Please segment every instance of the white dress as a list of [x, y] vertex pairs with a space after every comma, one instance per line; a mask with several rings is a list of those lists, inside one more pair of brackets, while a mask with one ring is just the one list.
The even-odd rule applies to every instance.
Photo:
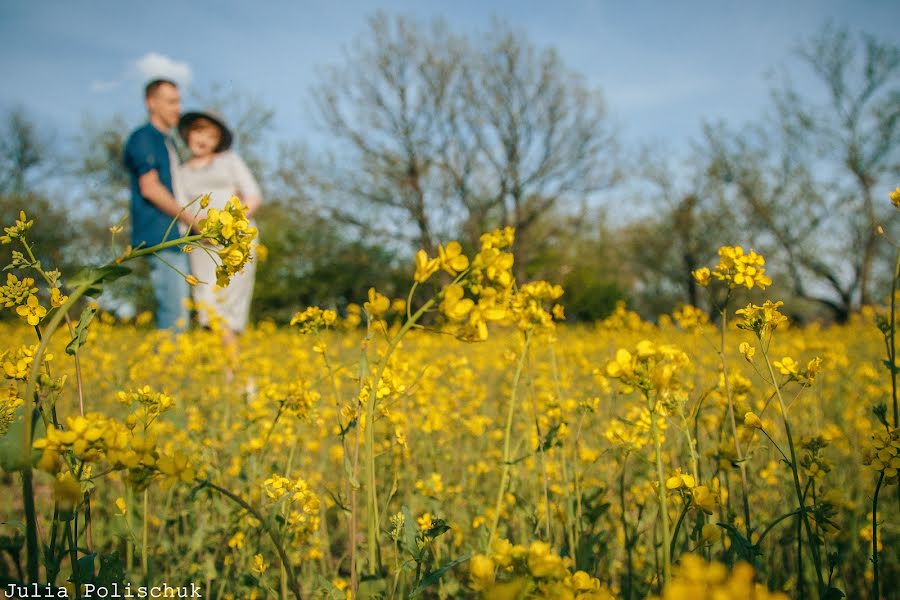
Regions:
[[[218, 257], [213, 258], [217, 249], [209, 246], [211, 254], [196, 247], [189, 255], [192, 273], [201, 283], [193, 286], [192, 293], [200, 323], [207, 327], [210, 323], [210, 310], [220, 317], [231, 330], [239, 332], [247, 327], [255, 277], [256, 255], [254, 243], [251, 259], [240, 273], [236, 274], [226, 288], [216, 286], [216, 269]], [[181, 195], [179, 200], [184, 206], [203, 194], [211, 194], [208, 208], [200, 211], [199, 218], [204, 218], [209, 208], [224, 209], [232, 195], [236, 195], [244, 202], [245, 197], [261, 197], [260, 188], [244, 162], [236, 153], [227, 151], [216, 154], [208, 165], [195, 168], [185, 163], [179, 167]], [[196, 204], [187, 210], [196, 210]]]

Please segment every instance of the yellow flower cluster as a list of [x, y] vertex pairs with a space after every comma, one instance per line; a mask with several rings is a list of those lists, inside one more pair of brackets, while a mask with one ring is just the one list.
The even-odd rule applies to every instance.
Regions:
[[20, 280], [12, 273], [7, 273], [7, 280], [6, 284], [0, 287], [0, 300], [6, 308], [15, 307], [25, 303], [29, 298], [38, 293], [35, 283], [33, 278], [25, 277]]
[[778, 309], [783, 305], [782, 301], [773, 302], [766, 300], [762, 306], [752, 304], [748, 304], [745, 308], [737, 310], [736, 314], [742, 317], [742, 320], [737, 323], [738, 328], [754, 332], [760, 337], [769, 334], [781, 324], [787, 322], [787, 317], [780, 313]]
[[274, 475], [263, 482], [262, 487], [268, 499], [273, 503], [284, 502], [285, 523], [292, 538], [292, 542], [297, 545], [310, 541], [318, 531], [320, 523], [320, 501], [308, 482], [302, 479], [292, 479], [279, 475]]
[[561, 320], [564, 316], [561, 305], [554, 305], [551, 313], [546, 307], [563, 295], [563, 288], [558, 285], [552, 285], [545, 281], [534, 281], [522, 285], [514, 296], [511, 307], [517, 324], [520, 329], [525, 330], [533, 327], [539, 329], [551, 329], [554, 325], [554, 317]]
[[872, 444], [863, 449], [863, 464], [867, 465], [877, 471], [883, 471], [886, 484], [897, 483], [900, 470], [900, 428], [894, 428], [889, 431], [878, 431], [872, 437]]
[[897, 187], [894, 191], [890, 192], [889, 196], [892, 204], [897, 208], [900, 208], [900, 187]]
[[6, 434], [15, 417], [16, 409], [23, 404], [23, 400], [19, 396], [15, 386], [8, 386], [0, 391], [0, 435]]
[[772, 282], [771, 278], [765, 275], [764, 258], [751, 249], [746, 255], [741, 246], [724, 246], [719, 249], [720, 262], [712, 271], [705, 267], [698, 269], [691, 274], [700, 285], [707, 287], [713, 279], [719, 280], [730, 288], [741, 287], [766, 289]]
[[216, 270], [218, 286], [225, 288], [233, 275], [241, 271], [251, 257], [251, 244], [257, 236], [257, 229], [250, 226], [249, 220], [245, 215], [246, 207], [241, 205], [240, 199], [233, 195], [223, 210], [209, 209], [206, 218], [202, 219], [199, 224], [202, 235], [215, 246], [221, 246], [218, 255], [221, 261]]
[[156, 461], [155, 449], [156, 441], [154, 436], [136, 436], [127, 426], [116, 420], [95, 412], [91, 412], [83, 416], [67, 417], [65, 430], [58, 429], [51, 424], [47, 428], [46, 437], [34, 441], [33, 448], [45, 450], [41, 462], [42, 467], [52, 471], [62, 453], [71, 452], [76, 459], [86, 462], [97, 463], [107, 463], [114, 469], [129, 469], [139, 466], [152, 467]]
[[762, 584], [754, 583], [754, 572], [752, 567], [745, 563], [738, 563], [730, 573], [725, 565], [717, 562], [708, 563], [701, 557], [691, 554], [682, 555], [674, 577], [664, 588], [660, 600], [718, 600], [726, 598], [730, 600], [789, 600], [785, 594], [771, 592]]
[[266, 385], [260, 392], [260, 396], [267, 401], [274, 402], [280, 405], [282, 411], [286, 414], [303, 419], [308, 418], [312, 410], [321, 398], [321, 393], [311, 387], [311, 383], [301, 379], [286, 383], [274, 383]]
[[469, 266], [469, 259], [463, 254], [461, 245], [456, 241], [450, 241], [445, 248], [442, 244], [438, 248], [438, 256], [434, 258], [429, 257], [426, 251], [420, 249], [417, 253], [415, 259], [416, 268], [414, 278], [417, 283], [423, 283], [439, 270], [443, 270], [453, 277], [466, 270]]
[[707, 313], [701, 309], [690, 305], [682, 305], [672, 313], [672, 317], [681, 329], [689, 330], [708, 325], [710, 321]]
[[315, 306], [311, 306], [301, 312], [297, 312], [292, 318], [290, 322], [290, 326], [299, 325], [300, 333], [310, 333], [333, 326], [337, 320], [337, 313], [333, 310], [328, 309], [324, 310]]
[[[604, 437], [610, 442], [630, 450], [640, 450], [651, 443], [650, 433], [652, 426], [651, 419], [652, 415], [646, 406], [631, 406], [624, 418], [611, 419], [604, 428]], [[665, 416], [656, 416], [657, 422], [657, 428], [662, 438], [667, 427]]]
[[675, 346], [667, 344], [657, 344], [649, 340], [642, 340], [636, 346], [633, 352], [623, 349], [618, 350], [614, 359], [606, 365], [606, 373], [608, 377], [619, 380], [623, 385], [622, 393], [629, 393], [636, 388], [646, 393], [656, 391], [662, 399], [669, 399], [682, 389], [682, 382], [679, 376], [691, 365], [690, 360], [686, 354]]
[[0, 236], [0, 243], [5, 244], [11, 243], [13, 239], [22, 237], [25, 232], [33, 226], [34, 221], [26, 218], [24, 211], [20, 211], [19, 218], [13, 226], [4, 228], [5, 235]]
[[[5, 376], [9, 379], [24, 381], [28, 378], [28, 374], [32, 364], [39, 345], [35, 344], [28, 346], [21, 346], [12, 353], [5, 351], [0, 354], [0, 358]], [[53, 359], [53, 355], [48, 352], [43, 355], [42, 359], [43, 363], [49, 362]]]
[[[451, 242], [445, 251], [440, 249], [438, 257], [436, 265], [457, 278], [453, 283], [449, 284], [442, 290], [439, 308], [444, 316], [453, 324], [455, 336], [468, 341], [485, 341], [488, 335], [487, 323], [505, 321], [511, 317], [515, 280], [511, 270], [513, 265], [513, 254], [502, 251], [513, 243], [514, 231], [511, 227], [481, 235], [481, 249], [471, 261], [460, 253], [461, 249], [457, 243]], [[420, 276], [437, 267], [429, 262], [419, 271], [421, 260], [417, 256], [417, 272]], [[472, 297], [467, 297], [466, 290], [470, 292]], [[523, 299], [523, 307], [529, 302]]]
[[[136, 403], [141, 405], [145, 422], [150, 421], [173, 407], [176, 402], [173, 397], [161, 392], [155, 392], [148, 385], [128, 392], [121, 391], [117, 393], [117, 398], [122, 404], [129, 405]], [[138, 415], [130, 415], [130, 417], [135, 417]]]
[[479, 554], [472, 557], [469, 566], [470, 585], [486, 599], [497, 598], [596, 600], [613, 600], [613, 596], [607, 587], [584, 571], [572, 572], [572, 560], [568, 557], [561, 557], [552, 550], [548, 543], [536, 541], [527, 546], [514, 545], [504, 538], [493, 542], [490, 555]]

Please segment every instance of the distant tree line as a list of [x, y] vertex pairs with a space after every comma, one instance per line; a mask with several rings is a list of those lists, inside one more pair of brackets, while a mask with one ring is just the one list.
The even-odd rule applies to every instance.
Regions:
[[[773, 295], [788, 301], [797, 316], [842, 320], [862, 305], [883, 300], [892, 271], [892, 210], [886, 195], [900, 180], [900, 47], [828, 24], [798, 47], [796, 66], [812, 76], [818, 89], [798, 89], [785, 71], [772, 84], [770, 109], [753, 124], [705, 123], [688, 155], [673, 158], [657, 150], [622, 149], [600, 93], [564, 65], [556, 50], [537, 47], [525, 35], [498, 21], [477, 35], [460, 35], [440, 20], [427, 24], [377, 13], [338, 63], [325, 67], [309, 98], [330, 143], [317, 149], [299, 142], [270, 147], [274, 113], [259, 98], [213, 90], [197, 99], [197, 104], [217, 107], [235, 128], [237, 147], [258, 175], [268, 201], [258, 218], [268, 258], [259, 265], [254, 315], [284, 322], [297, 310], [312, 304], [341, 308], [363, 299], [370, 285], [401, 296], [409, 284], [414, 250], [456, 239], [472, 250], [482, 232], [505, 225], [516, 227], [516, 275], [522, 279], [545, 278], [564, 285], [568, 318], [585, 322], [605, 317], [620, 300], [651, 318], [685, 303], [705, 306], [707, 301], [689, 274], [714, 260], [719, 245], [744, 244], [766, 255], [775, 281]], [[60, 155], [51, 137], [21, 108], [4, 115], [0, 135], [0, 216], [6, 225], [22, 208], [41, 217], [34, 239], [47, 260], [69, 270], [110, 257], [110, 228], [127, 219], [128, 183], [120, 161], [123, 140], [131, 126], [118, 117], [85, 121], [74, 158]], [[136, 277], [115, 293], [120, 301], [144, 309], [149, 303], [145, 278]], [[628, 201], [628, 212], [609, 205]]]

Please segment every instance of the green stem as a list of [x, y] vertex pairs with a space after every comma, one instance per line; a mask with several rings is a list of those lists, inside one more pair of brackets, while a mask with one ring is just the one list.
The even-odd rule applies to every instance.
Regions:
[[741, 479], [741, 485], [746, 536], [748, 540], [752, 538], [752, 531], [750, 519], [749, 495], [746, 472], [746, 467], [739, 437], [734, 411], [734, 405], [730, 387], [730, 382], [728, 377], [725, 338], [727, 326], [727, 307], [721, 311], [722, 318], [721, 337], [721, 357], [728, 408], [728, 412]]
[[517, 391], [519, 382], [530, 347], [531, 330], [525, 332], [522, 353], [518, 360], [514, 376], [508, 409], [504, 438], [503, 459], [500, 484], [495, 505], [495, 512], [488, 538], [486, 550], [490, 550], [498, 526], [507, 484], [509, 480], [510, 464], [510, 453], [512, 430], [517, 399]]
[[416, 323], [436, 302], [437, 296], [428, 301], [413, 314], [390, 341], [385, 354], [379, 362], [376, 376], [373, 380], [366, 409], [367, 418], [365, 434], [365, 445], [367, 474], [367, 509], [368, 521], [368, 549], [369, 567], [372, 573], [378, 572], [378, 535], [380, 524], [376, 485], [375, 458], [374, 446], [375, 442], [375, 436], [374, 427], [378, 388], [391, 355], [407, 332], [414, 327]]
[[149, 490], [145, 489], [143, 493], [143, 498], [142, 541], [141, 562], [143, 579], [145, 583], [148, 582], [149, 569], [148, 544], [148, 534]]
[[791, 468], [795, 490], [799, 502], [802, 520], [809, 544], [814, 563], [820, 595], [824, 594], [826, 588], [822, 572], [822, 566], [818, 546], [811, 527], [805, 503], [805, 497], [800, 482], [795, 448], [785, 406], [780, 387], [777, 382], [773, 367], [762, 339], [758, 336], [763, 356], [765, 361], [773, 384], [775, 388], [783, 420], [791, 458]]
[[302, 595], [300, 587], [293, 570], [281, 539], [279, 535], [274, 529], [270, 527], [264, 516], [244, 500], [235, 494], [226, 489], [216, 485], [206, 480], [196, 480], [201, 487], [208, 487], [218, 492], [227, 498], [231, 500], [246, 510], [259, 521], [268, 534], [279, 555], [281, 561], [284, 566], [287, 573], [288, 585], [296, 600], [302, 600]]
[[670, 580], [671, 573], [670, 532], [666, 498], [666, 480], [662, 460], [662, 447], [657, 424], [657, 414], [655, 404], [650, 398], [649, 392], [645, 392], [650, 408], [651, 430], [655, 448], [656, 467], [658, 482], [658, 495], [660, 522], [662, 529], [663, 571], [663, 580], [661, 588]]
[[896, 346], [895, 342], [896, 324], [896, 294], [898, 283], [900, 279], [900, 248], [898, 248], [892, 285], [890, 312], [890, 350], [892, 394], [893, 412], [893, 423], [896, 429], [900, 424], [900, 414], [898, 414], [897, 371], [896, 368]]
[[669, 550], [670, 557], [675, 555], [675, 548], [680, 529], [686, 516], [686, 515], [690, 508], [690, 504], [686, 502], [680, 514], [675, 526], [672, 536], [670, 545]]
[[884, 478], [884, 471], [882, 470], [879, 475], [879, 478], [876, 487], [873, 500], [872, 523], [872, 558], [874, 571], [873, 592], [873, 599], [877, 600], [881, 598], [880, 593], [879, 558], [878, 547], [878, 536], [877, 509], [878, 497]]
[[768, 533], [780, 522], [793, 516], [798, 516], [801, 510], [800, 508], [789, 513], [784, 514], [776, 519], [765, 528], [761, 533], [757, 541], [756, 545], [760, 546]]

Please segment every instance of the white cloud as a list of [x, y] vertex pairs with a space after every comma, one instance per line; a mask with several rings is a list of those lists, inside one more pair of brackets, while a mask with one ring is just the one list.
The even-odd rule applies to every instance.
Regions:
[[109, 92], [118, 87], [122, 83], [121, 80], [111, 80], [107, 81], [99, 80], [95, 80], [90, 83], [90, 92], [100, 94]]
[[139, 76], [145, 81], [160, 77], [172, 79], [181, 85], [186, 86], [190, 83], [192, 76], [192, 69], [188, 63], [177, 61], [165, 55], [154, 52], [149, 52], [135, 61], [133, 65]]

